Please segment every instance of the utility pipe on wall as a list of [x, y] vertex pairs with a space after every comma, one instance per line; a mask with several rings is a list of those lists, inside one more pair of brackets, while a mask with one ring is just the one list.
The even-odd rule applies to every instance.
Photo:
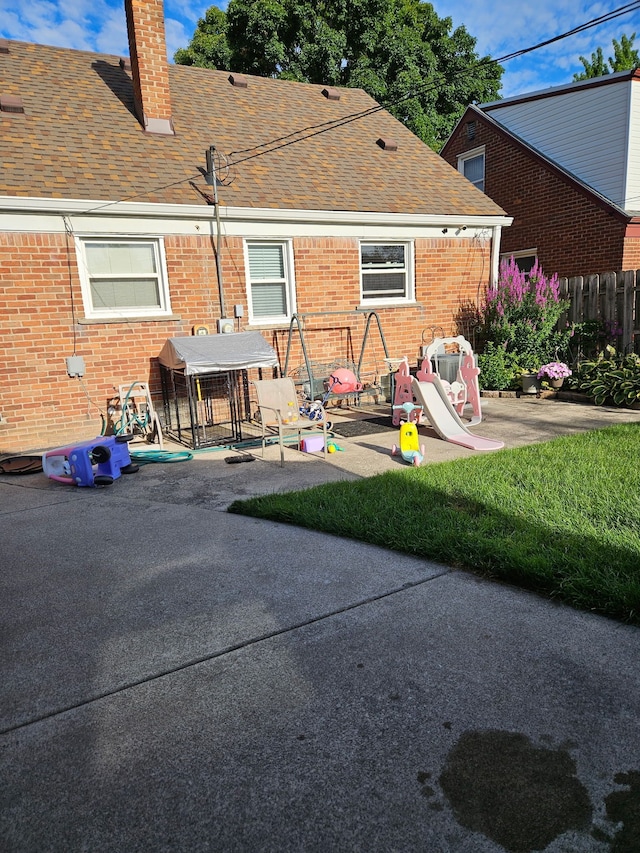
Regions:
[[226, 317], [222, 274], [220, 257], [221, 235], [221, 225], [219, 211], [219, 205], [217, 189], [217, 178], [215, 162], [215, 146], [210, 146], [206, 153], [207, 171], [207, 175], [211, 177], [213, 188], [214, 207], [216, 222], [216, 237], [215, 258], [221, 315], [221, 319]]

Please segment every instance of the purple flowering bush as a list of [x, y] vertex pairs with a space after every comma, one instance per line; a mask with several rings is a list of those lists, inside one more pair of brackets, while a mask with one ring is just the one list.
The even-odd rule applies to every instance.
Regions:
[[500, 265], [499, 277], [496, 285], [487, 289], [484, 303], [481, 309], [482, 352], [478, 358], [479, 368], [486, 373], [484, 380], [481, 372], [480, 378], [483, 388], [491, 388], [491, 373], [499, 373], [494, 362], [500, 359], [502, 374], [508, 375], [498, 387], [516, 386], [522, 372], [538, 372], [541, 365], [567, 353], [572, 330], [566, 322], [563, 326], [561, 316], [569, 309], [569, 300], [560, 298], [558, 275], [547, 277], [537, 262], [526, 277], [512, 256], [509, 261], [503, 260]]

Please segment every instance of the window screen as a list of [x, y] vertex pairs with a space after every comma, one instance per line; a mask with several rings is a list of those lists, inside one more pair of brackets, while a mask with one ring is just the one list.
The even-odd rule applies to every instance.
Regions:
[[463, 167], [462, 171], [466, 178], [472, 182], [477, 188], [484, 192], [484, 154], [481, 154], [462, 161]]
[[364, 301], [371, 300], [406, 299], [408, 294], [407, 248], [405, 244], [361, 244], [361, 259], [362, 297]]

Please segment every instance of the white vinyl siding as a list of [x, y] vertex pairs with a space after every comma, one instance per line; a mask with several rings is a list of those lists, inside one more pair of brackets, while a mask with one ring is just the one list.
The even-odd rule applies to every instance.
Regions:
[[483, 145], [482, 147], [474, 149], [458, 156], [458, 170], [475, 186], [484, 193], [485, 179], [485, 149]]
[[247, 242], [245, 246], [246, 252], [245, 259], [247, 274], [247, 287], [250, 322], [259, 323], [274, 323], [288, 321], [295, 310], [295, 288], [293, 276], [293, 262], [291, 244], [287, 241], [270, 241], [268, 242]]
[[125, 238], [104, 238], [78, 237], [76, 243], [78, 254], [85, 313], [89, 319], [110, 319], [152, 316], [165, 316], [171, 314], [162, 241], [158, 238], [135, 239]]
[[624, 208], [631, 211], [640, 211], [640, 80], [631, 85], [630, 106], [630, 124], [627, 157], [627, 177], [626, 196]]
[[392, 304], [396, 302], [405, 302], [413, 300], [413, 262], [412, 243], [361, 243], [360, 249], [361, 257], [361, 304]]
[[[624, 80], [617, 83], [561, 92], [553, 96], [511, 104], [507, 101], [504, 106], [494, 105], [486, 109], [487, 114], [549, 158], [619, 206], [624, 207], [628, 194], [626, 190], [627, 178], [631, 88], [638, 89], [638, 85]], [[640, 121], [640, 114], [634, 121]]]

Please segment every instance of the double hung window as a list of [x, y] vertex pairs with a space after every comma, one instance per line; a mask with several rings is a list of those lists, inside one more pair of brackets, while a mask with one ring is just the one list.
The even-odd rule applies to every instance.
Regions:
[[290, 241], [250, 241], [245, 244], [246, 254], [247, 285], [249, 305], [250, 321], [254, 323], [269, 323], [288, 322], [295, 311], [295, 285], [293, 267], [292, 247]]
[[483, 192], [485, 184], [485, 151], [483, 147], [472, 150], [458, 156], [458, 170], [475, 186]]
[[126, 317], [164, 316], [171, 314], [163, 246], [161, 238], [86, 238], [77, 238], [77, 245], [85, 313], [88, 318], [107, 319]]
[[411, 243], [360, 243], [361, 263], [361, 298], [363, 304], [405, 302], [413, 299], [413, 276]]

